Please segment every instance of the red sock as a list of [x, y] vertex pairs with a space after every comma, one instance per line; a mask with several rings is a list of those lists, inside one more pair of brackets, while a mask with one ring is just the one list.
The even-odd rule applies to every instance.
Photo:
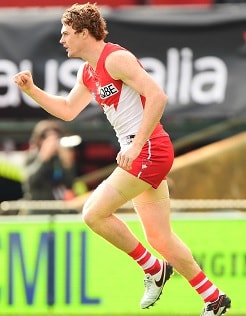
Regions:
[[204, 301], [205, 302], [212, 302], [217, 300], [219, 296], [219, 289], [208, 279], [204, 273], [204, 272], [201, 271], [200, 273], [191, 280], [189, 282], [191, 285], [197, 292], [202, 298]]
[[131, 252], [129, 254], [139, 265], [140, 266], [141, 266], [145, 273], [149, 273], [149, 274], [153, 275], [159, 272], [161, 267], [160, 268], [160, 263], [158, 259], [154, 256], [153, 256], [140, 242], [135, 249]]

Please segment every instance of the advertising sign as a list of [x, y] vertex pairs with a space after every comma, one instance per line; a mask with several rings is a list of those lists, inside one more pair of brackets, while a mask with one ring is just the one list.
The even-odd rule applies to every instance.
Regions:
[[[108, 41], [119, 43], [134, 53], [140, 60], [144, 67], [160, 85], [169, 97], [165, 115], [169, 117], [196, 118], [229, 118], [246, 114], [246, 91], [245, 87], [246, 59], [246, 6], [242, 6], [239, 10], [230, 11], [223, 6], [215, 9], [191, 10], [180, 11], [146, 7], [112, 10], [103, 10], [109, 31]], [[35, 82], [49, 93], [63, 95], [70, 91], [76, 80], [76, 73], [82, 61], [75, 59], [67, 59], [65, 51], [59, 43], [61, 26], [60, 19], [64, 8], [46, 9], [25, 9], [0, 11], [0, 34], [1, 42], [5, 44], [0, 46], [0, 117], [15, 118], [38, 118], [47, 114], [38, 107], [36, 103], [23, 94], [19, 90], [13, 83], [12, 78], [15, 73], [28, 69], [33, 72]]]
[[[80, 221], [80, 217], [68, 215], [61, 220], [55, 218], [43, 220], [34, 218], [23, 220], [11, 217], [7, 220], [1, 221], [0, 240], [0, 261], [1, 265], [0, 284], [0, 315], [11, 314], [38, 315], [52, 312], [61, 315], [98, 315], [102, 314], [111, 315], [155, 314], [160, 315], [197, 315], [202, 308], [202, 300], [182, 277], [175, 273], [171, 280], [167, 282], [161, 298], [151, 310], [144, 311], [140, 309], [139, 303], [144, 291], [143, 278], [143, 273], [130, 257], [115, 248], [91, 231]], [[173, 229], [191, 248], [196, 259], [211, 280], [231, 297], [233, 305], [230, 315], [245, 315], [246, 265], [245, 235], [246, 219], [222, 219], [195, 219], [173, 220]], [[134, 218], [127, 221], [131, 229], [146, 246], [146, 243], [139, 222]]]

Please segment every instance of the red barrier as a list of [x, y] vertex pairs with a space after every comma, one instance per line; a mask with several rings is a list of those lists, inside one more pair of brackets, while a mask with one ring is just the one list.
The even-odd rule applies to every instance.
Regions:
[[[106, 5], [112, 7], [124, 6], [143, 5], [181, 5], [209, 5], [214, 3], [214, 0], [123, 0], [119, 1], [115, 0], [97, 0], [97, 5]], [[71, 5], [77, 1], [73, 0], [21, 0], [23, 1], [15, 0], [11, 0], [0, 2], [0, 7], [43, 7], [62, 6], [67, 7]]]
[[[6, 1], [0, 2], [0, 7], [46, 7], [46, 6], [50, 7], [55, 6], [62, 6], [67, 7], [77, 2], [74, 0], [21, 0], [23, 1], [17, 0], [8, 0], [10, 1]], [[119, 2], [115, 0], [97, 0], [99, 1], [94, 1], [99, 5], [107, 5], [113, 7], [115, 7], [125, 5], [136, 5], [140, 3], [142, 1], [134, 0], [122, 0]]]

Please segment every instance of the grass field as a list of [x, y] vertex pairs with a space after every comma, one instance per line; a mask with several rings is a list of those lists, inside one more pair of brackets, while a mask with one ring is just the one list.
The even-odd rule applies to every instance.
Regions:
[[[140, 316], [144, 315], [140, 312], [137, 314], [128, 313], [126, 314], [115, 313], [115, 314], [108, 313], [104, 314], [98, 313], [94, 314], [90, 313], [82, 313], [80, 314], [66, 313], [60, 314], [62, 313], [48, 313], [42, 314], [38, 313], [32, 314], [26, 314], [6, 313], [2, 313], [0, 310], [0, 315], [3, 316], [124, 316], [128, 315], [133, 316]], [[158, 314], [158, 316], [200, 316], [198, 315], [199, 311], [197, 314], [177, 313], [179, 314], [168, 313]], [[226, 316], [245, 316], [246, 314], [245, 312], [239, 313], [233, 313], [233, 310], [231, 310], [224, 314]], [[150, 316], [156, 316], [156, 314], [151, 313], [147, 315]]]

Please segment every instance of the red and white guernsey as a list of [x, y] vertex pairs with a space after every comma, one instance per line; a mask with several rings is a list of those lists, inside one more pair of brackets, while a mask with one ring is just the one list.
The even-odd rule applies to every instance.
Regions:
[[[116, 133], [116, 135], [121, 145], [124, 146], [124, 142], [127, 136], [136, 134], [142, 121], [144, 105], [145, 105], [145, 98], [137, 93], [137, 92], [125, 84], [120, 80], [113, 79], [107, 71], [105, 67], [105, 61], [108, 55], [113, 52], [119, 50], [125, 50], [124, 48], [116, 44], [108, 43], [107, 42], [99, 58], [95, 72], [93, 68], [86, 62], [83, 69], [82, 78], [84, 84], [93, 94], [96, 100], [104, 111], [109, 121], [113, 127]], [[153, 137], [167, 134], [163, 129], [161, 124], [158, 125], [153, 133], [152, 132], [151, 138]]]

